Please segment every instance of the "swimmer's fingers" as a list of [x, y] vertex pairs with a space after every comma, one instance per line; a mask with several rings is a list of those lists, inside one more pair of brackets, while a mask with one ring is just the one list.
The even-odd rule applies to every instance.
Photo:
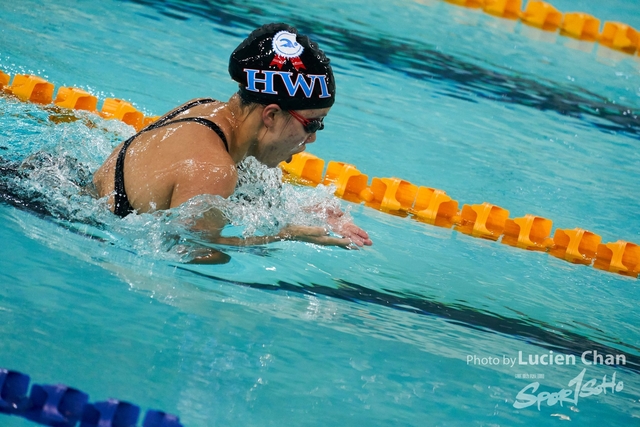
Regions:
[[363, 245], [370, 246], [372, 245], [372, 241], [366, 231], [354, 225], [353, 233], [354, 237], [362, 241]]
[[324, 227], [301, 226], [288, 226], [282, 229], [278, 235], [281, 240], [294, 240], [307, 242], [327, 246], [337, 246], [354, 249], [365, 246], [371, 246], [372, 242], [367, 232], [352, 223], [348, 223], [343, 225], [338, 229], [333, 230], [342, 237], [333, 237], [328, 235], [328, 231]]
[[340, 230], [336, 230], [336, 232], [344, 237], [349, 239], [356, 245], [360, 247], [365, 246], [371, 246], [372, 242], [369, 237], [368, 233], [359, 227], [352, 223], [348, 223], [341, 227]]

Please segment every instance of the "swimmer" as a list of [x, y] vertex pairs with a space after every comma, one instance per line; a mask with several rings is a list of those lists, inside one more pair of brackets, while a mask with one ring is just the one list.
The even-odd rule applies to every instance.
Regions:
[[[124, 217], [133, 212], [141, 213], [174, 208], [199, 195], [208, 194], [227, 198], [234, 192], [238, 178], [236, 165], [250, 155], [268, 167], [276, 167], [281, 161], [290, 161], [293, 155], [304, 151], [307, 144], [315, 142], [317, 132], [324, 128], [324, 120], [335, 100], [335, 82], [329, 60], [316, 44], [290, 26], [283, 24], [267, 24], [254, 31], [230, 54], [229, 69], [230, 77], [239, 84], [239, 90], [226, 103], [206, 98], [193, 100], [171, 111], [117, 147], [94, 175], [93, 182], [100, 197], [108, 196], [109, 204], [115, 214]], [[295, 240], [342, 247], [372, 245], [368, 234], [350, 221], [344, 221], [343, 212], [331, 212], [327, 226], [339, 237], [330, 236], [323, 227], [288, 225], [276, 235], [244, 238], [222, 237], [221, 232], [227, 221], [220, 211], [212, 209], [196, 221], [194, 229], [210, 242], [229, 245], [252, 245], [284, 240]]]

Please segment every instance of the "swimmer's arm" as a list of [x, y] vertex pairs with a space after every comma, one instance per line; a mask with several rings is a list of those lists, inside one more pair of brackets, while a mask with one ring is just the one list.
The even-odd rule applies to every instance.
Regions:
[[200, 234], [202, 238], [212, 243], [231, 246], [251, 246], [264, 245], [275, 242], [281, 241], [292, 240], [308, 242], [322, 245], [348, 247], [352, 242], [350, 239], [329, 236], [327, 230], [322, 227], [300, 226], [288, 226], [283, 228], [280, 232], [275, 235], [267, 236], [251, 236], [246, 238], [221, 236], [221, 231], [227, 223], [226, 219], [220, 211], [212, 208], [204, 214], [202, 218], [198, 219], [192, 229]]
[[[278, 234], [271, 236], [253, 236], [245, 238], [221, 236], [221, 232], [227, 223], [226, 217], [217, 209], [211, 209], [197, 220], [192, 229], [197, 232], [206, 240], [212, 243], [233, 246], [249, 246], [262, 245], [285, 240], [296, 240], [325, 245], [348, 247], [353, 242], [347, 238], [340, 238], [329, 236], [327, 230], [321, 227], [291, 226], [284, 227]], [[218, 195], [226, 199], [234, 192], [237, 181], [237, 173], [234, 164], [207, 165], [200, 169], [200, 174], [196, 180], [185, 171], [183, 176], [179, 176], [174, 184], [170, 206], [171, 208], [179, 206], [194, 197], [205, 194]]]

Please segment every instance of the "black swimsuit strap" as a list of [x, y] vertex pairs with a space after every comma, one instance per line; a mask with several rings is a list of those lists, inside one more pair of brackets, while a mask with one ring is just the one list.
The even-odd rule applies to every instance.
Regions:
[[195, 106], [209, 103], [218, 102], [214, 99], [207, 98], [203, 99], [196, 100], [184, 105], [156, 121], [140, 131], [139, 133], [159, 127], [165, 125], [168, 121], [187, 110]]
[[114, 201], [115, 205], [114, 209], [114, 213], [119, 216], [124, 218], [129, 214], [133, 212], [133, 208], [130, 204], [125, 190], [124, 181], [124, 160], [127, 148], [140, 133], [138, 133], [126, 140], [118, 154], [115, 170], [114, 191], [115, 189]]
[[215, 132], [221, 139], [228, 153], [229, 151], [229, 146], [225, 135], [218, 125], [211, 121], [200, 117], [191, 117], [183, 118], [171, 121], [171, 119], [190, 108], [207, 103], [216, 102], [214, 99], [201, 99], [187, 104], [148, 126], [125, 141], [118, 154], [115, 171], [114, 188], [115, 192], [114, 199], [115, 204], [114, 213], [123, 218], [134, 211], [129, 201], [126, 193], [124, 181], [124, 163], [126, 151], [133, 141], [142, 133], [175, 123], [184, 122], [195, 122], [206, 126]]

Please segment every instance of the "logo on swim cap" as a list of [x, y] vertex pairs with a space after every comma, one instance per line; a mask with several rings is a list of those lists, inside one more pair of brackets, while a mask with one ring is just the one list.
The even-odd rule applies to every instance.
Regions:
[[287, 58], [292, 58], [300, 56], [304, 50], [303, 46], [296, 41], [296, 35], [290, 32], [286, 31], [280, 31], [274, 35], [272, 43], [273, 50], [275, 51], [277, 55]]
[[288, 59], [296, 70], [307, 69], [299, 57], [304, 50], [304, 47], [296, 41], [296, 34], [284, 30], [275, 34], [272, 41], [272, 45], [275, 55], [269, 66], [277, 66], [280, 71]]

